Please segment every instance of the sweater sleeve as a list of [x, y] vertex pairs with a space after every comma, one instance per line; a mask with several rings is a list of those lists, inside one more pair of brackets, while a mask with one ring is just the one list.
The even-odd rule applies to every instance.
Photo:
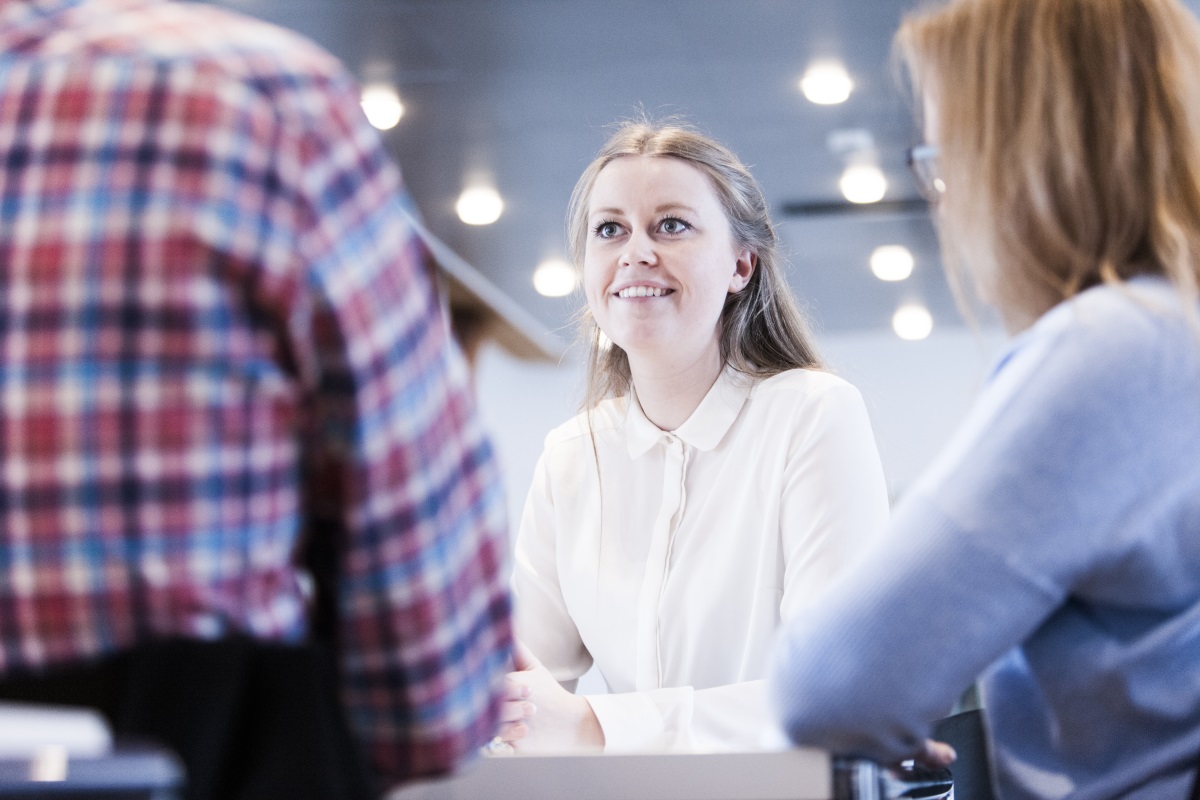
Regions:
[[1058, 603], [1062, 594], [965, 533], [937, 509], [931, 498], [915, 498], [897, 512], [892, 537], [856, 565], [851, 575], [827, 594], [820, 607], [798, 615], [780, 635], [773, 664], [772, 694], [787, 735], [797, 743], [889, 763], [910, 756], [932, 730], [933, 721], [947, 713], [957, 695], [973, 681], [982, 668], [1027, 636]]
[[1017, 342], [947, 448], [897, 510], [887, 536], [849, 570], [818, 608], [799, 615], [780, 636], [773, 667], [772, 691], [788, 734], [795, 742], [887, 761], [909, 756], [962, 689], [996, 659], [1030, 638], [1076, 588], [1091, 582], [1136, 549], [1134, 527], [1122, 521], [1137, 518], [1159, 453], [1170, 446], [1171, 421], [1146, 409], [1169, 409], [1171, 365], [1162, 361], [1157, 324], [1144, 314], [1109, 320], [1093, 306], [1078, 312], [1068, 306], [1057, 309]]

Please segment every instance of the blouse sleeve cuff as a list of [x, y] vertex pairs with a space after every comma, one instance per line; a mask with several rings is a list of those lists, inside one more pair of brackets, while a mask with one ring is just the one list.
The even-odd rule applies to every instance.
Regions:
[[642, 692], [590, 695], [585, 696], [592, 708], [605, 735], [605, 752], [614, 753], [672, 750], [681, 745], [678, 741], [691, 720], [680, 717], [690, 717], [691, 687], [682, 687], [673, 689], [658, 690], [652, 693]]

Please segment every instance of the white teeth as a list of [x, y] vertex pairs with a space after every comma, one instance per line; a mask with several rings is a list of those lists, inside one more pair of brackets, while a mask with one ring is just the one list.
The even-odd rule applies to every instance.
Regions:
[[639, 286], [625, 287], [617, 293], [620, 298], [644, 297], [659, 297], [665, 294], [666, 290], [661, 287]]

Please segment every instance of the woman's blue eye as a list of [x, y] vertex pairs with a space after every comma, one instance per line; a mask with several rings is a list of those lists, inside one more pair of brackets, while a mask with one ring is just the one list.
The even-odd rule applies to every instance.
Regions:
[[594, 230], [596, 235], [601, 238], [611, 238], [619, 234], [620, 230], [620, 226], [613, 222], [602, 222], [596, 226]]
[[682, 233], [690, 227], [686, 222], [677, 218], [666, 218], [660, 222], [660, 227], [665, 233], [672, 234]]

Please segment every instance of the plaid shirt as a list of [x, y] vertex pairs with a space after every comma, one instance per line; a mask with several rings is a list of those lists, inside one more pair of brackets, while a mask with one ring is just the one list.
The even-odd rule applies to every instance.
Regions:
[[309, 605], [298, 553], [307, 541], [338, 554], [336, 603], [344, 702], [378, 772], [392, 781], [446, 769], [492, 735], [510, 643], [506, 524], [497, 466], [478, 422], [464, 361], [450, 340], [419, 244], [407, 223], [400, 176], [360, 111], [355, 83], [333, 58], [293, 34], [210, 7], [149, 0], [0, 0], [0, 672], [15, 672], [112, 653], [147, 637], [247, 635], [296, 642], [309, 634]]

